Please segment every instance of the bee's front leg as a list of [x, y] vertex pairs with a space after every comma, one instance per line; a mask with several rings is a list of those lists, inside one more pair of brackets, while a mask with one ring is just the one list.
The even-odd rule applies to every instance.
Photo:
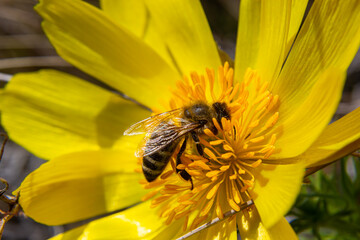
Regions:
[[[181, 157], [184, 152], [186, 148], [187, 142], [187, 136], [186, 136], [177, 155], [176, 160], [176, 166], [177, 166], [182, 163], [181, 161]], [[191, 177], [188, 172], [184, 169], [177, 169], [176, 167], [176, 172], [180, 174], [180, 175], [184, 180], [192, 182], [191, 183], [191, 190], [193, 190], [193, 182]]]
[[191, 131], [191, 135], [194, 141], [194, 142], [196, 145], [197, 150], [200, 156], [204, 156], [204, 152], [203, 147], [200, 143], [199, 137], [198, 137], [197, 133], [193, 131], [192, 133]]
[[[176, 159], [176, 166], [177, 166], [182, 163], [181, 161], [181, 157], [184, 152], [186, 148], [187, 142], [187, 136], [185, 136], [184, 140], [178, 153]], [[182, 170], [176, 169], [177, 173], [180, 171]]]

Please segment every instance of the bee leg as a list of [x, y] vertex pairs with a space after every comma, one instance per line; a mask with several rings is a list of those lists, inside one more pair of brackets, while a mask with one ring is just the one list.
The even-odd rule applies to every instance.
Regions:
[[196, 145], [197, 150], [200, 156], [203, 156], [204, 155], [204, 151], [197, 134], [195, 132], [191, 132], [192, 137], [194, 141], [194, 142]]
[[189, 173], [185, 170], [180, 170], [180, 175], [184, 180], [192, 182], [191, 183], [191, 189], [189, 190], [193, 190], [193, 186], [194, 187], [191, 175], [189, 175]]
[[[184, 180], [192, 182], [191, 183], [191, 190], [193, 190], [193, 182], [191, 177], [187, 171], [183, 169], [182, 170], [178, 169], [176, 169], [176, 172], [180, 174], [180, 175]], [[178, 153], [177, 156], [176, 166], [177, 166], [182, 163], [181, 161], [181, 157], [184, 152], [186, 148], [187, 140], [187, 136], [186, 136]]]
[[[187, 136], [186, 136], [178, 153], [177, 156], [176, 166], [177, 166], [182, 163], [181, 161], [181, 157], [184, 152], [186, 148], [187, 140]], [[177, 174], [180, 170], [181, 171], [183, 170], [176, 169]]]

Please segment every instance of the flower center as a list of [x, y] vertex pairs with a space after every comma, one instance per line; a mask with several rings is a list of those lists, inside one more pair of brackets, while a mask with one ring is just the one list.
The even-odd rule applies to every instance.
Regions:
[[[258, 166], [274, 152], [275, 148], [276, 135], [271, 133], [271, 128], [276, 124], [278, 117], [278, 96], [268, 91], [268, 83], [262, 81], [256, 71], [248, 69], [242, 81], [234, 84], [233, 79], [233, 69], [226, 63], [219, 68], [217, 78], [214, 70], [206, 69], [206, 76], [195, 73], [190, 74], [190, 79], [186, 77], [177, 83], [177, 89], [173, 91], [173, 96], [167, 108], [174, 109], [181, 108], [195, 102], [203, 102], [211, 105], [216, 102], [225, 103], [232, 118], [218, 120], [214, 117], [212, 120], [216, 130], [205, 128], [202, 134], [198, 135], [203, 152], [201, 156], [193, 141], [188, 142], [185, 152], [181, 156], [181, 164], [176, 164], [176, 156], [180, 146], [171, 159], [170, 163], [158, 179], [150, 183], [145, 180], [141, 182], [145, 188], [154, 190], [144, 196], [143, 201], [152, 198], [152, 207], [159, 208], [159, 216], [165, 219], [165, 224], [169, 224], [176, 220], [184, 220], [183, 231], [191, 230], [216, 217], [223, 218], [224, 213], [231, 210], [240, 211], [240, 205], [253, 198], [247, 190], [254, 186], [255, 178], [253, 172]], [[183, 179], [176, 173], [184, 169], [191, 177], [194, 186], [192, 190], [189, 182]]]

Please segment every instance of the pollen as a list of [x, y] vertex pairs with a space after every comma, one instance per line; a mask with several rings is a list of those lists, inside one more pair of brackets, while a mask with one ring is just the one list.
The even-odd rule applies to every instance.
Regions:
[[[240, 211], [240, 206], [252, 197], [249, 191], [254, 187], [256, 178], [255, 171], [260, 166], [276, 151], [275, 145], [277, 136], [272, 129], [276, 124], [279, 117], [278, 109], [279, 105], [279, 97], [271, 93], [268, 83], [262, 80], [257, 71], [248, 69], [242, 79], [233, 80], [234, 72], [227, 62], [216, 72], [212, 69], [206, 69], [205, 74], [192, 73], [177, 83], [176, 88], [172, 90], [173, 96], [166, 107], [168, 109], [177, 109], [199, 101], [211, 104], [217, 102], [225, 103], [232, 118], [228, 119], [222, 118], [220, 122], [213, 117], [214, 130], [204, 129], [203, 133], [198, 136], [204, 154], [200, 155], [192, 138], [187, 144], [186, 150], [181, 156], [181, 164], [176, 165], [176, 154], [179, 150], [179, 146], [162, 175], [153, 182], [142, 182], [145, 189], [153, 189], [142, 200], [151, 200], [151, 207], [156, 208], [159, 215], [163, 220], [164, 224], [170, 224], [175, 221], [182, 221], [184, 231], [192, 230], [216, 217], [223, 218], [223, 214], [231, 210]], [[193, 184], [193, 190], [189, 181], [183, 179], [176, 173], [180, 170], [185, 170], [191, 177]]]

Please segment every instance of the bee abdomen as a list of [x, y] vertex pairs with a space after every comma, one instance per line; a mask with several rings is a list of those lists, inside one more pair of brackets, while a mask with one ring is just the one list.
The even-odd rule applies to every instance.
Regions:
[[143, 172], [147, 181], [150, 182], [154, 181], [163, 171], [168, 163], [176, 148], [177, 144], [176, 142], [173, 143], [168, 145], [162, 149], [147, 156], [143, 156], [143, 162], [142, 166]]

